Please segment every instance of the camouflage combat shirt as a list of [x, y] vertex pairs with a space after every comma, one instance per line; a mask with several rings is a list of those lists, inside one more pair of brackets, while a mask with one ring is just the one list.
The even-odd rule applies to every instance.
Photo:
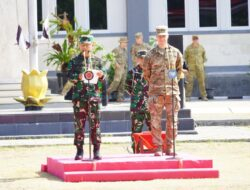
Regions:
[[188, 66], [199, 64], [197, 65], [201, 64], [200, 65], [207, 61], [206, 54], [205, 50], [203, 46], [199, 44], [197, 47], [194, 47], [192, 43], [191, 45], [188, 46], [185, 51], [184, 56], [186, 63], [187, 61]]
[[89, 97], [92, 98], [100, 98], [101, 83], [101, 79], [98, 79], [98, 83], [96, 84], [86, 84], [81, 80], [79, 79], [79, 75], [87, 70], [87, 68], [104, 71], [102, 68], [102, 64], [101, 59], [100, 59], [96, 57], [95, 56], [91, 57], [91, 61], [88, 61], [88, 59], [84, 60], [84, 58], [82, 54], [80, 54], [74, 58], [69, 62], [68, 67], [68, 74], [69, 80], [73, 81], [74, 80], [78, 82], [74, 83], [73, 90], [72, 100], [82, 100], [87, 101]]
[[173, 80], [168, 77], [168, 73], [170, 69], [173, 69], [177, 71], [177, 76], [173, 81], [173, 94], [180, 94], [179, 90], [178, 81], [179, 80], [182, 73], [182, 71], [183, 61], [181, 52], [176, 48], [172, 46], [168, 45], [166, 49], [162, 49], [157, 46], [149, 51], [145, 58], [145, 60], [143, 66], [144, 76], [147, 81], [148, 81], [149, 87], [149, 95], [171, 95], [172, 93], [172, 81]]
[[116, 62], [117, 63], [122, 67], [120, 68], [124, 68], [126, 71], [128, 67], [128, 52], [126, 48], [121, 48], [120, 46], [116, 48], [111, 51], [113, 52], [115, 56]]
[[148, 102], [147, 104], [148, 96], [148, 86], [147, 82], [144, 78], [143, 76], [143, 72], [142, 68], [138, 65], [128, 72], [126, 80], [125, 88], [127, 92], [131, 95], [131, 101], [130, 110], [133, 111], [146, 111], [148, 108]]

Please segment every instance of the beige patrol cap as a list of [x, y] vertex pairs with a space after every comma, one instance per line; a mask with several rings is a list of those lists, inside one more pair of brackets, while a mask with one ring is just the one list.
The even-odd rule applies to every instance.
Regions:
[[159, 25], [161, 26], [157, 26], [156, 29], [156, 34], [159, 35], [168, 35], [168, 27], [164, 25]]
[[135, 33], [135, 35], [136, 39], [138, 37], [143, 37], [143, 36], [142, 32], [139, 32]]
[[128, 42], [128, 41], [127, 37], [121, 37], [119, 41], [120, 43], [123, 42]]
[[192, 38], [192, 40], [198, 40], [199, 39], [198, 35], [193, 35]]

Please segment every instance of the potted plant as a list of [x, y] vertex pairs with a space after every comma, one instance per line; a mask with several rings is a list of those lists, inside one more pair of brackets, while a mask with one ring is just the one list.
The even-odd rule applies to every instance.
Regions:
[[46, 62], [47, 66], [52, 65], [56, 67], [58, 83], [59, 87], [59, 92], [60, 94], [62, 90], [67, 81], [67, 66], [70, 60], [76, 55], [80, 52], [78, 43], [78, 39], [81, 35], [85, 35], [90, 34], [90, 30], [88, 30], [84, 31], [81, 26], [80, 28], [76, 19], [74, 19], [76, 24], [74, 29], [72, 25], [69, 21], [67, 17], [66, 11], [63, 15], [63, 19], [56, 15], [53, 15], [53, 19], [49, 20], [49, 24], [50, 36], [52, 37], [61, 30], [64, 30], [66, 33], [62, 44], [53, 42], [52, 47], [52, 51], [47, 54], [46, 55]]
[[[58, 83], [59, 87], [59, 93], [63, 93], [65, 95], [72, 85], [68, 83], [67, 73], [68, 73], [67, 67], [70, 60], [75, 56], [80, 53], [79, 44], [78, 38], [82, 35], [87, 35], [92, 32], [89, 30], [83, 30], [78, 24], [77, 20], [75, 18], [74, 20], [76, 24], [74, 29], [69, 21], [67, 17], [67, 13], [63, 13], [63, 19], [53, 14], [53, 19], [49, 20], [50, 26], [49, 25], [50, 31], [50, 36], [52, 36], [62, 29], [66, 31], [66, 35], [64, 39], [62, 44], [57, 43], [53, 43], [52, 47], [52, 51], [46, 55], [46, 60], [47, 66], [52, 65], [56, 66]], [[114, 57], [113, 53], [107, 53], [102, 56], [103, 64], [108, 72], [108, 80], [111, 81], [113, 80], [114, 72]], [[93, 54], [96, 54], [104, 50], [103, 46], [95, 42], [93, 49]], [[71, 97], [67, 97], [68, 100]]]
[[71, 58], [76, 55], [77, 52], [75, 48], [69, 45], [66, 39], [64, 39], [64, 41], [62, 45], [58, 44], [53, 44], [52, 49], [53, 47], [53, 51], [48, 53], [48, 56], [46, 61], [47, 63], [47, 65], [52, 65], [56, 66], [58, 83], [60, 93], [67, 80], [67, 65]]

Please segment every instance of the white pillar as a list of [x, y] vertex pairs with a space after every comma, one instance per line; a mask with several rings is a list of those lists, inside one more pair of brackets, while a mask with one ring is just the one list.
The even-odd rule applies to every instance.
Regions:
[[35, 69], [39, 70], [38, 65], [38, 44], [38, 40], [37, 15], [37, 0], [28, 0], [28, 14], [29, 38], [29, 42], [31, 43], [31, 47], [29, 49], [29, 64], [30, 70]]

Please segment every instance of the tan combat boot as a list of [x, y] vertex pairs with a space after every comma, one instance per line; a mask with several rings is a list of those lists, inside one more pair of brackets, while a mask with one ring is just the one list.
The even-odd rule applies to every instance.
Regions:
[[162, 156], [162, 146], [158, 146], [155, 150], [154, 156]]
[[201, 100], [204, 101], [208, 101], [208, 98], [206, 97], [202, 97]]

